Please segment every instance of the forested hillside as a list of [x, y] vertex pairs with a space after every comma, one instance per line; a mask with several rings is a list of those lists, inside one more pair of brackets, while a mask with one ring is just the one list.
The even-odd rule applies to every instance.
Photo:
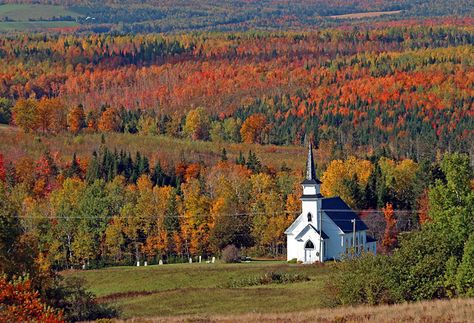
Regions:
[[390, 156], [434, 159], [437, 151], [456, 150], [468, 152], [472, 150], [473, 136], [474, 29], [470, 27], [439, 26], [435, 27], [388, 27], [375, 30], [336, 29], [299, 33], [228, 33], [167, 36], [157, 35], [116, 36], [106, 35], [75, 36], [25, 35], [8, 37], [0, 40], [0, 122], [15, 124], [25, 130], [45, 134], [56, 134], [68, 130], [74, 133], [82, 131], [112, 131], [172, 136], [219, 142], [242, 142], [283, 145], [294, 144], [299, 145], [309, 138], [324, 149], [342, 151], [347, 155], [374, 149], [385, 149]]
[[[438, 0], [423, 1], [417, 0], [398, 0], [394, 1], [386, 0], [375, 1], [363, 0], [340, 0], [336, 1], [326, 0], [309, 1], [305, 0], [292, 1], [276, 0], [250, 1], [211, 1], [207, 0], [179, 1], [159, 1], [155, 0], [137, 1], [92, 1], [72, 0], [66, 1], [34, 0], [4, 0], [0, 3], [27, 4], [51, 4], [61, 6], [73, 12], [72, 16], [79, 15], [77, 21], [81, 23], [81, 30], [99, 32], [115, 31], [120, 32], [169, 32], [199, 30], [211, 30], [230, 31], [256, 29], [269, 29], [284, 28], [299, 29], [311, 27], [330, 26], [338, 25], [342, 22], [331, 17], [336, 15], [371, 12], [392, 12], [391, 17], [382, 17], [377, 14], [370, 20], [380, 20], [430, 17], [463, 16], [468, 17], [472, 15], [474, 7], [471, 0], [448, 1]], [[68, 14], [64, 18], [70, 19], [72, 15]]]

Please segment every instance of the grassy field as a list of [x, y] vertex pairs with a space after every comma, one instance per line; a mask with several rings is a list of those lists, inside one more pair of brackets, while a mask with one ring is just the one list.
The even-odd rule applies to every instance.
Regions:
[[[116, 267], [98, 270], [80, 271], [67, 271], [64, 276], [84, 278], [87, 288], [98, 296], [100, 301], [117, 306], [121, 310], [121, 318], [160, 316], [233, 314], [258, 313], [284, 313], [309, 310], [322, 306], [322, 298], [324, 285], [331, 270], [330, 266], [320, 267], [316, 266], [290, 265], [283, 262], [263, 261], [237, 264], [181, 264], [141, 267]], [[287, 284], [273, 284], [239, 288], [231, 288], [227, 285], [234, 280], [258, 276], [270, 271], [305, 274], [312, 279], [310, 281]]]
[[28, 4], [5, 4], [0, 6], [0, 21], [6, 17], [12, 20], [17, 21], [28, 21], [29, 19], [42, 20], [52, 19], [53, 17], [66, 16], [76, 17], [80, 15], [72, 11], [68, 10], [61, 6], [48, 5]]
[[[48, 21], [55, 17], [66, 16], [77, 17], [80, 15], [72, 11], [68, 10], [61, 6], [29, 4], [5, 4], [0, 6], [0, 32], [21, 31], [41, 30], [55, 28], [73, 27], [79, 25], [74, 21]], [[6, 17], [10, 21], [5, 21]]]
[[317, 309], [306, 311], [276, 314], [255, 313], [240, 315], [219, 315], [197, 316], [180, 316], [171, 318], [167, 317], [156, 317], [138, 321], [155, 322], [264, 322], [342, 322], [346, 323], [353, 322], [370, 322], [383, 323], [414, 322], [427, 323], [450, 322], [474, 322], [474, 299], [456, 299], [454, 300], [442, 300], [428, 301], [410, 304], [391, 305], [373, 307], [369, 306], [332, 308], [330, 309]]
[[[157, 160], [179, 162], [183, 157], [188, 161], [195, 161], [214, 162], [220, 159], [223, 147], [227, 150], [228, 158], [234, 160], [241, 150], [246, 157], [250, 149], [255, 152], [264, 165], [268, 165], [278, 168], [284, 163], [291, 168], [296, 170], [304, 168], [305, 156], [306, 151], [305, 147], [289, 146], [281, 146], [246, 144], [216, 143], [173, 138], [165, 136], [143, 136], [132, 134], [111, 133], [105, 135], [106, 145], [111, 149], [123, 149], [132, 153], [139, 151], [150, 157], [152, 163]], [[97, 150], [101, 144], [101, 134], [86, 134], [75, 137], [69, 134], [47, 137], [38, 137], [32, 134], [25, 134], [16, 127], [0, 126], [0, 152], [9, 158], [14, 159], [27, 154], [35, 158], [39, 157], [41, 153], [48, 149], [52, 153], [59, 152], [61, 156], [69, 160], [74, 152], [81, 156], [90, 157], [93, 150]]]
[[[325, 308], [325, 284], [332, 269], [331, 263], [325, 266], [307, 265], [291, 265], [284, 262], [270, 261], [256, 261], [251, 263], [231, 264], [181, 264], [141, 267], [115, 267], [98, 270], [76, 271], [67, 271], [62, 274], [67, 277], [76, 277], [84, 280], [87, 288], [96, 294], [100, 302], [110, 304], [119, 308], [121, 319], [142, 322], [323, 322], [399, 322], [403, 321], [418, 322], [474, 322], [474, 299], [440, 300], [398, 305], [373, 307], [369, 306]], [[230, 281], [259, 276], [270, 271], [303, 274], [311, 278], [311, 281], [286, 284], [272, 284], [238, 288], [228, 287]]]
[[33, 21], [29, 22], [28, 20], [23, 22], [0, 22], [0, 32], [24, 31], [33, 31], [38, 30], [38, 31], [56, 28], [62, 28], [75, 27], [79, 25], [79, 24], [73, 21]]

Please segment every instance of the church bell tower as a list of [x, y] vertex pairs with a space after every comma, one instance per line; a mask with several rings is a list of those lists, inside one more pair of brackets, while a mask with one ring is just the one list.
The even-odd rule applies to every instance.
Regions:
[[306, 167], [306, 176], [301, 184], [303, 188], [303, 195], [301, 196], [302, 206], [302, 212], [306, 217], [306, 221], [311, 224], [319, 230], [320, 223], [319, 218], [321, 215], [321, 200], [323, 197], [320, 192], [320, 185], [323, 183], [316, 177], [316, 173], [314, 161], [312, 148], [312, 144], [310, 142], [309, 146]]

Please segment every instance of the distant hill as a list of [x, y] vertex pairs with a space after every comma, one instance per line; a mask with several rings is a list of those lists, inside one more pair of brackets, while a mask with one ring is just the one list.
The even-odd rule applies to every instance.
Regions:
[[[375, 20], [388, 20], [418, 17], [462, 16], [472, 16], [474, 9], [472, 0], [447, 1], [443, 0], [381, 0], [377, 1], [363, 0], [318, 0], [314, 1], [304, 0], [289, 1], [279, 0], [248, 1], [242, 0], [229, 1], [193, 0], [184, 2], [176, 0], [159, 1], [155, 0], [131, 1], [92, 1], [74, 0], [65, 1], [35, 0], [18, 1], [13, 0], [0, 2], [15, 4], [21, 3], [27, 5], [36, 4], [50, 5], [40, 10], [40, 5], [30, 7], [31, 15], [28, 11], [28, 7], [23, 6], [15, 15], [37, 18], [39, 16], [46, 18], [41, 12], [56, 16], [68, 16], [77, 18], [86, 30], [102, 32], [110, 30], [124, 32], [167, 32], [197, 30], [218, 30], [222, 31], [237, 30], [286, 28], [297, 29], [319, 26], [331, 26], [347, 22], [354, 17]], [[397, 12], [387, 17], [382, 12]], [[336, 19], [330, 16], [351, 15]], [[2, 12], [0, 8], [0, 20], [2, 20]], [[373, 11], [379, 14], [373, 15]]]

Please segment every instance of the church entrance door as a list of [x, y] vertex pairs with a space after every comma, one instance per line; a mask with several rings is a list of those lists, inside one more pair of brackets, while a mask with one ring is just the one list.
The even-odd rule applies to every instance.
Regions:
[[305, 245], [305, 263], [314, 263], [317, 259], [316, 251], [314, 245], [311, 240], [308, 240]]

